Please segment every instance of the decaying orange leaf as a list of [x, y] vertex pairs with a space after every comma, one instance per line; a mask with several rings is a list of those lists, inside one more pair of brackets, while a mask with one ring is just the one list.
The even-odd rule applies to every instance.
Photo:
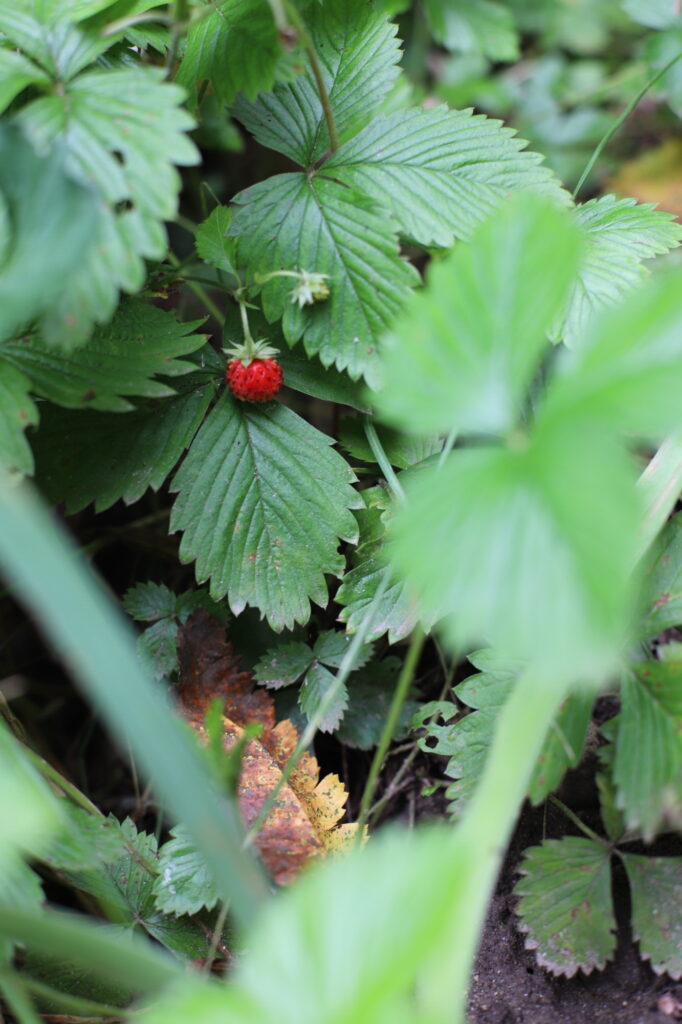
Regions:
[[640, 202], [658, 204], [660, 208], [682, 218], [682, 140], [670, 138], [657, 147], [630, 161], [624, 163], [618, 172], [608, 183], [608, 189], [620, 195], [634, 197]]
[[[205, 737], [204, 718], [209, 706], [217, 697], [224, 702], [223, 726], [224, 744], [228, 750], [243, 736], [244, 728], [251, 723], [259, 723], [263, 728], [261, 735], [245, 745], [238, 791], [239, 806], [247, 828], [255, 819], [279, 779], [284, 765], [294, 750], [299, 738], [297, 730], [289, 719], [276, 724], [273, 698], [265, 690], [255, 687], [251, 675], [241, 670], [221, 627], [205, 610], [199, 610], [190, 617], [178, 635], [179, 681], [177, 696], [179, 711], [201, 737]], [[347, 794], [337, 775], [328, 775], [320, 781], [317, 760], [307, 753], [302, 755], [267, 818], [255, 842], [264, 864], [275, 881], [282, 885], [290, 882], [304, 865], [314, 858], [346, 847], [355, 836], [355, 824], [337, 824], [344, 813]]]

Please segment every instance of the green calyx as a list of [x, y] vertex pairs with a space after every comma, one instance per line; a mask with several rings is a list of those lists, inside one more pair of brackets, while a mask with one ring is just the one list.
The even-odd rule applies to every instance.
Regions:
[[253, 340], [250, 336], [243, 341], [223, 350], [228, 359], [239, 359], [245, 367], [255, 360], [264, 360], [270, 358], [276, 358], [279, 353], [278, 349], [267, 343], [266, 339]]

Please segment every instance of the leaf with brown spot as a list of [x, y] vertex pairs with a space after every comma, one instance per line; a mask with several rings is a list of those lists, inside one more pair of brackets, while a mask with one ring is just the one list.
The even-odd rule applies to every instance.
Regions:
[[[298, 732], [290, 720], [275, 723], [274, 700], [267, 691], [255, 687], [251, 674], [242, 671], [221, 626], [201, 608], [191, 616], [178, 633], [179, 680], [177, 698], [179, 711], [200, 737], [206, 738], [204, 719], [210, 704], [217, 698], [224, 702], [223, 731], [225, 749], [230, 750], [243, 735], [246, 726], [255, 722], [262, 726], [262, 735], [247, 742], [243, 754], [237, 797], [245, 824], [248, 828], [257, 817], [266, 800], [279, 780], [284, 766], [298, 743]], [[255, 840], [255, 845], [268, 871], [278, 884], [287, 884], [312, 859], [347, 846], [356, 829], [355, 825], [337, 826], [345, 808], [347, 794], [337, 775], [329, 775], [320, 781], [317, 760], [306, 752], [301, 757]]]

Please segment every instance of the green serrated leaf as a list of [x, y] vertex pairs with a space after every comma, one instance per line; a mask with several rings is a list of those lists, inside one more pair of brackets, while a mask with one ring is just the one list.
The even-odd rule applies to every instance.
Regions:
[[[163, 258], [167, 244], [163, 222], [175, 217], [180, 178], [174, 165], [196, 164], [199, 153], [185, 134], [194, 124], [182, 105], [184, 90], [165, 80], [164, 68], [138, 65], [124, 68], [86, 70], [47, 95], [34, 98], [14, 118], [38, 151], [43, 152], [58, 144], [65, 152], [65, 170], [94, 193], [97, 199], [96, 220], [87, 233], [88, 253], [69, 274], [60, 260], [58, 265], [60, 286], [41, 318], [41, 332], [46, 342], [69, 349], [85, 342], [94, 324], [109, 320], [117, 304], [120, 290], [134, 292], [141, 288], [147, 275], [145, 260]], [[40, 31], [50, 48], [61, 31], [62, 27]], [[50, 200], [55, 210], [62, 209], [51, 195]], [[87, 52], [78, 63], [94, 59]]]
[[149, 581], [137, 583], [126, 592], [122, 602], [124, 610], [137, 621], [148, 622], [154, 622], [160, 619], [174, 615], [176, 608], [176, 595], [164, 584]]
[[[336, 734], [340, 742], [352, 748], [368, 750], [379, 743], [394, 694], [401, 666], [400, 659], [390, 656], [379, 662], [372, 662], [352, 676], [348, 683], [349, 703], [342, 722]], [[412, 719], [419, 706], [418, 702], [408, 697], [402, 707], [393, 739], [402, 739], [410, 732]]]
[[152, 889], [158, 872], [157, 845], [154, 836], [139, 832], [128, 818], [119, 828], [128, 847], [119, 858], [94, 870], [63, 871], [71, 884], [95, 898], [109, 920], [131, 927], [138, 925], [165, 947], [184, 959], [193, 959], [206, 955], [208, 941], [199, 924], [183, 918], [175, 919], [161, 912], [156, 906]]
[[291, 173], [277, 175], [238, 194], [234, 201], [237, 207], [231, 230], [238, 240], [238, 260], [250, 276], [281, 269], [313, 271], [329, 275], [330, 298], [301, 309], [291, 301], [291, 282], [279, 277], [263, 286], [263, 311], [270, 322], [282, 318], [283, 335], [291, 345], [302, 337], [309, 355], [319, 355], [324, 366], [335, 365], [355, 379], [363, 374], [370, 384], [378, 382], [378, 339], [399, 310], [419, 275], [400, 257], [393, 220], [376, 212], [374, 203], [322, 173], [316, 176]]
[[[380, 426], [377, 430], [379, 438], [391, 465], [401, 469], [418, 464], [441, 450], [443, 442], [439, 435], [428, 435], [424, 437], [409, 436], [395, 429]], [[340, 418], [338, 434], [340, 444], [354, 457], [373, 464], [376, 460], [365, 434], [362, 422], [358, 417], [347, 415]]]
[[[313, 651], [315, 658], [329, 667], [339, 668], [352, 642], [352, 638], [346, 633], [330, 630], [320, 634], [315, 643]], [[363, 644], [357, 652], [352, 665], [353, 670], [361, 668], [368, 662], [372, 655], [372, 648], [370, 644]]]
[[517, 911], [521, 920], [520, 929], [527, 934], [526, 947], [535, 950], [538, 963], [556, 975], [572, 977], [580, 970], [588, 974], [594, 969], [602, 970], [614, 953], [616, 942], [616, 925], [611, 895], [610, 852], [608, 847], [585, 838], [568, 836], [560, 840], [547, 840], [540, 845], [526, 850], [520, 870], [523, 876], [513, 890], [520, 899]]
[[158, 679], [167, 678], [178, 669], [177, 642], [178, 624], [172, 619], [163, 619], [144, 630], [138, 639], [138, 649], [149, 666], [152, 673]]
[[682, 976], [682, 917], [679, 910], [682, 905], [682, 858], [652, 858], [639, 855], [621, 853], [630, 885], [632, 904], [632, 926], [634, 938], [639, 944], [641, 956], [650, 962], [655, 974], [667, 974], [678, 981]]
[[367, 508], [357, 510], [356, 515], [360, 529], [360, 543], [351, 556], [352, 567], [345, 575], [335, 595], [335, 601], [343, 606], [339, 618], [350, 635], [354, 634], [364, 622], [368, 609], [372, 604], [371, 622], [367, 625], [366, 640], [372, 642], [388, 632], [390, 644], [410, 635], [416, 624], [416, 609], [410, 597], [408, 589], [401, 581], [390, 582], [378, 606], [373, 605], [378, 588], [389, 573], [383, 550], [386, 531], [386, 520], [390, 515], [391, 503], [385, 491], [378, 486], [361, 492]]
[[298, 680], [309, 667], [313, 659], [313, 653], [306, 643], [299, 642], [291, 642], [279, 646], [269, 651], [259, 660], [254, 669], [254, 676], [258, 683], [275, 690], [292, 684]]
[[639, 204], [633, 199], [619, 199], [609, 195], [590, 201], [576, 208], [572, 216], [579, 228], [583, 244], [579, 272], [568, 298], [566, 310], [554, 326], [553, 335], [556, 339], [562, 338], [567, 345], [579, 344], [595, 311], [616, 304], [627, 291], [631, 290], [648, 274], [642, 262], [676, 247], [682, 237], [682, 228], [672, 215], [656, 208], [653, 204]]
[[[399, 44], [395, 37], [396, 29], [381, 12], [365, 0], [328, 0], [324, 5], [311, 4], [306, 17], [307, 29], [317, 56], [328, 95], [339, 141], [348, 140], [379, 106], [398, 74]], [[303, 73], [289, 84], [277, 84], [272, 93], [261, 96], [253, 104], [240, 97], [234, 108], [235, 115], [262, 144], [283, 153], [302, 166], [311, 167], [330, 149], [329, 135], [315, 77], [306, 58]]]
[[672, 662], [643, 662], [633, 664], [631, 672], [625, 675], [621, 688], [621, 712], [618, 719], [613, 776], [618, 792], [618, 805], [623, 811], [628, 828], [639, 828], [648, 842], [668, 821], [676, 827], [682, 826], [682, 664]]
[[679, 428], [681, 423], [679, 396], [682, 385], [682, 291], [680, 273], [660, 273], [620, 303], [618, 308], [602, 312], [591, 324], [590, 329], [579, 349], [567, 352], [546, 401], [545, 415], [589, 418], [597, 429], [656, 438]]
[[193, 438], [213, 396], [213, 390], [204, 378], [193, 391], [165, 400], [152, 402], [125, 414], [66, 410], [45, 404], [41, 407], [42, 427], [32, 438], [39, 484], [51, 501], [64, 503], [70, 514], [93, 502], [97, 511], [103, 511], [121, 499], [128, 505], [138, 501], [150, 486], [155, 492], [160, 488]]
[[219, 896], [205, 861], [181, 826], [177, 826], [170, 830], [173, 838], [163, 844], [159, 852], [158, 875], [153, 884], [153, 893], [157, 909], [166, 914], [193, 914], [204, 908], [211, 909], [216, 906]]
[[207, 263], [237, 278], [237, 273], [235, 266], [235, 242], [227, 235], [231, 222], [231, 210], [225, 206], [218, 206], [212, 212], [207, 219], [200, 224], [196, 232], [196, 247], [198, 255]]
[[512, 61], [518, 59], [519, 53], [518, 35], [513, 13], [502, 4], [488, 0], [425, 0], [424, 8], [432, 33], [437, 41], [450, 50], [466, 53], [480, 53], [496, 61]]
[[123, 396], [164, 397], [174, 394], [173, 387], [154, 378], [160, 376], [177, 377], [196, 369], [195, 363], [181, 358], [203, 347], [207, 336], [193, 333], [202, 321], [182, 323], [169, 313], [136, 299], [129, 299], [120, 306], [111, 324], [97, 330], [88, 344], [72, 355], [61, 353], [32, 337], [0, 345], [0, 355], [30, 376], [34, 391], [53, 402], [68, 407], [122, 412], [134, 408]]
[[649, 638], [668, 628], [682, 624], [682, 514], [677, 514], [668, 521], [654, 543], [646, 561], [645, 571], [642, 588], [642, 603], [641, 637]]
[[[0, 341], [23, 328], [28, 321], [51, 307], [78, 269], [85, 254], [88, 259], [92, 256], [92, 235], [96, 221], [96, 205], [90, 189], [81, 187], [68, 178], [64, 148], [58, 145], [50, 152], [43, 146], [40, 156], [16, 129], [3, 125], [0, 132]], [[53, 257], [58, 250], [59, 260]]]
[[480, 223], [499, 207], [509, 193], [524, 191], [545, 196], [556, 204], [568, 205], [569, 198], [537, 153], [525, 151], [526, 143], [498, 121], [472, 114], [471, 110], [455, 111], [441, 106], [426, 111], [414, 109], [376, 118], [350, 142], [343, 146], [326, 161], [321, 171], [370, 196], [390, 213], [400, 232], [423, 245], [451, 246], [456, 238], [469, 238]]
[[326, 367], [316, 358], [311, 358], [295, 350], [280, 352], [278, 359], [283, 371], [285, 385], [304, 394], [327, 401], [349, 406], [363, 412], [369, 412], [369, 406], [361, 384], [350, 379], [347, 374], [339, 371], [333, 366]]
[[5, 472], [7, 480], [20, 479], [23, 475], [32, 473], [34, 466], [31, 448], [24, 434], [25, 429], [38, 423], [39, 415], [36, 407], [29, 395], [31, 383], [27, 376], [0, 358], [0, 464]]
[[171, 531], [184, 530], [179, 556], [186, 562], [195, 559], [198, 582], [211, 578], [210, 592], [214, 600], [226, 595], [234, 614], [239, 614], [247, 604], [258, 608], [274, 629], [292, 628], [295, 622], [306, 623], [310, 613], [310, 600], [324, 607], [329, 599], [324, 573], [341, 575], [344, 560], [338, 551], [338, 538], [355, 543], [358, 528], [350, 510], [362, 501], [352, 488], [353, 473], [341, 457], [330, 448], [332, 441], [285, 407], [273, 403], [259, 408], [235, 401], [226, 391], [203, 425], [171, 486], [179, 493], [171, 518]]
[[630, 619], [633, 595], [629, 568], [633, 564], [639, 509], [632, 467], [623, 450], [578, 423], [537, 424], [535, 435], [517, 449], [484, 447], [456, 450], [441, 468], [419, 469], [405, 485], [409, 500], [396, 513], [392, 529], [392, 564], [428, 614], [443, 618], [442, 630], [454, 648], [460, 650], [487, 638], [505, 658], [527, 660], [547, 675], [548, 682], [566, 675], [595, 680], [610, 674], [620, 663], [622, 638]]
[[282, 44], [273, 17], [272, 9], [267, 0], [220, 0], [205, 5], [189, 29], [183, 58], [175, 80], [192, 91], [203, 80], [209, 79], [222, 104], [230, 103], [240, 91], [251, 97], [272, 86], [282, 62], [283, 53]]
[[[329, 690], [335, 683], [335, 675], [318, 662], [314, 662], [307, 672], [299, 692], [298, 702], [302, 710], [309, 720], [316, 715]], [[318, 728], [323, 732], [332, 732], [336, 730], [344, 717], [345, 712], [348, 706], [349, 698], [347, 686], [344, 684], [339, 688], [334, 700], [319, 723]]]
[[[383, 389], [376, 398], [381, 412], [391, 423], [421, 434], [453, 430], [477, 433], [503, 432], [517, 425], [529, 385], [546, 346], [546, 330], [567, 293], [578, 263], [578, 238], [566, 215], [533, 198], [516, 199], [482, 226], [468, 245], [457, 247], [446, 260], [431, 265], [426, 289], [414, 295], [386, 342]], [[537, 280], [542, 276], [543, 288], [538, 291]]]
[[599, 803], [601, 818], [605, 828], [607, 835], [612, 842], [618, 842], [624, 835], [626, 828], [622, 813], [617, 805], [617, 793], [610, 774], [601, 771], [595, 776], [599, 797]]

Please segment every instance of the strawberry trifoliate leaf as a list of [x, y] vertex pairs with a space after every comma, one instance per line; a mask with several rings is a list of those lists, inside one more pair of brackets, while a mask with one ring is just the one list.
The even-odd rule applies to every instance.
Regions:
[[[307, 672], [300, 690], [298, 699], [301, 709], [309, 719], [316, 716], [330, 689], [334, 684], [336, 676], [316, 660]], [[336, 695], [331, 705], [326, 711], [318, 725], [321, 732], [332, 732], [336, 730], [344, 716], [349, 700], [347, 687], [345, 684], [338, 688]]]
[[521, 919], [520, 929], [527, 934], [526, 947], [535, 950], [538, 963], [556, 975], [572, 977], [580, 970], [589, 975], [595, 968], [601, 971], [612, 956], [616, 946], [616, 925], [611, 895], [610, 854], [608, 845], [579, 837], [566, 837], [560, 840], [547, 840], [540, 845], [526, 850], [520, 870], [523, 876], [515, 887], [515, 893], [521, 897], [517, 911]]
[[[577, 266], [578, 252], [577, 233], [565, 214], [538, 200], [525, 197], [516, 199], [481, 227], [469, 244], [457, 247], [448, 258], [431, 266], [426, 289], [415, 294], [387, 340], [383, 371], [385, 387], [376, 399], [385, 419], [414, 433], [456, 430], [460, 432], [504, 432], [517, 424], [526, 393], [546, 345], [546, 330], [566, 295]], [[543, 288], [536, 286], [541, 277]]]
[[23, 475], [32, 473], [34, 465], [31, 448], [24, 434], [25, 429], [38, 423], [38, 410], [30, 398], [31, 382], [27, 377], [13, 366], [0, 359], [0, 465], [6, 474], [5, 479], [20, 479]]
[[279, 72], [291, 75], [293, 68], [287, 68], [281, 41], [268, 0], [213, 0], [198, 7], [198, 16], [189, 29], [182, 61], [175, 80], [192, 91], [201, 80], [210, 80], [221, 104], [230, 103], [240, 91], [251, 98], [263, 90], [271, 88]]
[[177, 919], [161, 912], [155, 904], [153, 889], [158, 870], [157, 842], [154, 836], [138, 831], [128, 818], [119, 826], [126, 847], [117, 859], [101, 865], [96, 869], [64, 870], [63, 874], [72, 885], [94, 897], [103, 907], [109, 918], [129, 927], [140, 925], [151, 936], [168, 949], [186, 959], [193, 959], [206, 955], [209, 943], [204, 932], [198, 923], [182, 918]]
[[507, 448], [479, 447], [454, 451], [443, 467], [419, 469], [406, 484], [408, 500], [396, 513], [392, 529], [392, 564], [423, 604], [426, 614], [444, 618], [442, 628], [449, 641], [459, 650], [485, 638], [505, 656], [526, 659], [548, 675], [548, 683], [569, 673], [572, 679], [604, 677], [620, 664], [623, 640], [630, 623], [633, 593], [630, 568], [633, 563], [639, 514], [633, 467], [620, 447], [571, 422], [536, 428], [535, 435]]
[[643, 662], [634, 664], [631, 672], [624, 677], [621, 690], [621, 712], [618, 718], [613, 773], [619, 803], [628, 828], [640, 828], [646, 840], [651, 840], [666, 824], [682, 827], [682, 664], [673, 662]]
[[395, 226], [389, 217], [375, 211], [374, 203], [323, 174], [311, 175], [288, 173], [275, 176], [240, 193], [235, 199], [237, 210], [230, 231], [238, 238], [238, 261], [251, 277], [281, 269], [313, 271], [329, 275], [330, 298], [302, 308], [291, 302], [292, 280], [278, 277], [263, 287], [263, 311], [270, 322], [281, 317], [284, 334], [290, 345], [302, 338], [309, 355], [319, 355], [323, 365], [346, 369], [354, 380], [363, 374], [370, 384], [378, 382], [378, 339], [400, 309], [411, 288], [419, 279], [415, 270], [399, 256]]
[[[339, 668], [353, 640], [346, 633], [330, 630], [320, 634], [315, 643], [313, 652], [316, 659], [329, 667]], [[355, 656], [352, 665], [353, 670], [359, 669], [367, 663], [373, 653], [370, 645], [364, 643]]]
[[[335, 601], [343, 606], [339, 617], [350, 635], [358, 631], [375, 599], [378, 588], [390, 571], [383, 556], [386, 522], [391, 516], [391, 503], [385, 491], [378, 486], [361, 492], [366, 506], [355, 513], [360, 528], [360, 543], [351, 556], [352, 565], [335, 595]], [[390, 642], [394, 643], [410, 634], [416, 623], [416, 611], [405, 584], [398, 580], [389, 583], [378, 605], [374, 606], [366, 635], [368, 643], [388, 633]]]
[[682, 904], [682, 857], [653, 858], [632, 854], [621, 853], [630, 885], [632, 904], [632, 926], [634, 938], [639, 944], [641, 956], [649, 961], [656, 974], [664, 973], [677, 980], [682, 979], [682, 916], [679, 911]]
[[165, 400], [149, 402], [125, 414], [61, 409], [46, 403], [42, 405], [42, 426], [31, 439], [37, 466], [36, 473], [40, 487], [53, 502], [64, 503], [69, 514], [78, 511], [92, 502], [97, 511], [103, 511], [121, 499], [129, 505], [139, 500], [148, 488], [158, 491], [190, 443], [212, 399], [212, 389], [204, 377], [195, 389]]
[[313, 660], [313, 653], [307, 644], [300, 642], [290, 642], [279, 646], [269, 651], [259, 660], [254, 669], [254, 676], [258, 683], [272, 689], [278, 689], [292, 684], [298, 680], [310, 666]]
[[[397, 28], [367, 0], [328, 0], [323, 6], [313, 2], [306, 15], [307, 29], [320, 65], [340, 143], [350, 138], [360, 125], [378, 108], [399, 72], [400, 46], [395, 37]], [[272, 93], [260, 96], [253, 104], [240, 97], [234, 109], [235, 114], [263, 145], [281, 152], [302, 166], [309, 167], [318, 161], [331, 147], [318, 87], [307, 59], [302, 57], [305, 71], [289, 84], [277, 84]]]
[[517, 59], [519, 54], [518, 34], [512, 12], [502, 4], [489, 0], [425, 0], [424, 9], [434, 38], [448, 49], [458, 52], [482, 54], [496, 61], [512, 61]]
[[682, 238], [682, 228], [671, 214], [658, 210], [652, 204], [637, 204], [635, 199], [619, 199], [608, 195], [575, 208], [573, 216], [584, 242], [578, 275], [569, 295], [566, 309], [552, 332], [570, 346], [580, 341], [595, 310], [615, 304], [627, 291], [637, 285], [647, 274], [643, 261], [677, 246]]
[[[163, 222], [174, 218], [181, 179], [174, 165], [194, 164], [199, 154], [185, 133], [194, 125], [188, 113], [180, 108], [185, 95], [181, 88], [164, 80], [164, 69], [147, 66], [90, 69], [72, 77], [48, 63], [46, 68], [56, 81], [51, 93], [30, 100], [14, 118], [37, 149], [43, 152], [58, 141], [66, 151], [66, 168], [72, 177], [95, 191], [99, 204], [89, 255], [68, 278], [40, 322], [46, 341], [69, 349], [85, 341], [94, 323], [106, 321], [115, 310], [120, 290], [134, 292], [143, 285], [146, 275], [145, 259], [160, 259], [166, 252], [166, 237]], [[63, 34], [64, 21], [47, 27], [38, 24], [39, 34], [51, 54]], [[72, 67], [75, 51], [66, 47], [71, 75], [96, 55], [87, 50]], [[23, 38], [14, 25], [7, 28], [9, 37], [21, 50]], [[87, 39], [100, 37], [94, 33]]]
[[308, 621], [311, 600], [324, 607], [329, 599], [324, 573], [340, 575], [345, 561], [338, 551], [338, 539], [355, 542], [359, 530], [351, 511], [362, 502], [351, 486], [355, 476], [341, 456], [330, 448], [332, 441], [284, 406], [273, 404], [258, 408], [236, 401], [226, 391], [203, 425], [171, 487], [179, 492], [171, 518], [171, 529], [184, 531], [179, 553], [183, 562], [195, 559], [198, 582], [211, 578], [211, 596], [216, 599], [226, 595], [236, 615], [248, 604], [258, 608], [276, 630]]
[[159, 584], [151, 581], [137, 583], [126, 592], [123, 601], [123, 609], [137, 621], [150, 622], [155, 622], [160, 619], [175, 615], [177, 596], [164, 584]]
[[647, 558], [642, 590], [642, 605], [641, 636], [647, 639], [666, 629], [682, 624], [682, 514], [678, 514], [669, 520], [657, 538]]
[[424, 245], [450, 246], [456, 238], [467, 238], [510, 192], [529, 191], [565, 205], [570, 201], [551, 171], [542, 165], [542, 158], [536, 153], [525, 151], [526, 143], [498, 121], [472, 114], [471, 110], [456, 111], [440, 106], [427, 111], [416, 109], [377, 117], [353, 139], [338, 150], [323, 164], [323, 172], [370, 196], [391, 214], [401, 233]]
[[682, 425], [679, 396], [682, 390], [682, 297], [681, 278], [678, 272], [658, 275], [620, 303], [617, 309], [604, 310], [592, 323], [580, 346], [566, 353], [560, 372], [546, 398], [546, 415], [588, 418], [602, 430], [653, 437], [664, 436]]
[[[345, 746], [368, 751], [379, 743], [393, 698], [401, 667], [400, 658], [388, 657], [380, 661], [372, 661], [352, 676], [347, 685], [349, 702], [336, 736]], [[394, 736], [395, 740], [403, 739], [410, 731], [412, 718], [421, 705], [408, 696], [401, 709]]]
[[195, 363], [182, 358], [202, 347], [206, 341], [206, 335], [193, 333], [204, 321], [181, 323], [173, 315], [137, 299], [129, 299], [120, 306], [113, 321], [105, 327], [98, 328], [91, 340], [75, 353], [69, 354], [53, 349], [33, 336], [0, 345], [0, 356], [31, 376], [33, 391], [57, 404], [69, 407], [121, 412], [134, 408], [125, 396], [156, 398], [174, 395], [174, 388], [154, 377], [178, 377], [197, 369]]

